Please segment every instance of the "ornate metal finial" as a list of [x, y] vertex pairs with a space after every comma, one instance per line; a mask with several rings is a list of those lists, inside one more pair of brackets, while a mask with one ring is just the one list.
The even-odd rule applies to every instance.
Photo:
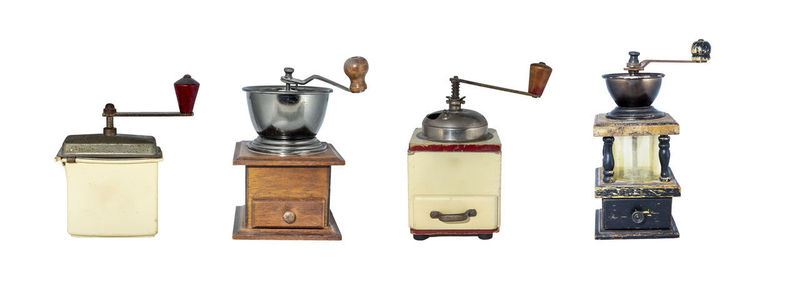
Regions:
[[630, 51], [629, 54], [630, 57], [628, 63], [627, 63], [629, 66], [634, 65], [634, 66], [639, 65], [639, 62], [638, 57], [640, 54], [640, 52], [634, 51]]
[[707, 62], [710, 58], [711, 47], [709, 42], [702, 40], [704, 39], [699, 39], [693, 43], [691, 49], [692, 57], [692, 61], [699, 62]]

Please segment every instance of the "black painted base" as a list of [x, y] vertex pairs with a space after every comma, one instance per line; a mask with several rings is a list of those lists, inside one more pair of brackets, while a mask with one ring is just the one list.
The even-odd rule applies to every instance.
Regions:
[[595, 239], [601, 240], [610, 239], [645, 239], [668, 238], [679, 238], [679, 232], [674, 220], [671, 217], [671, 224], [670, 229], [660, 230], [651, 230], [647, 229], [633, 230], [607, 230], [603, 229], [602, 216], [602, 209], [597, 209], [596, 212], [595, 235]]
[[652, 106], [645, 107], [617, 107], [610, 112], [606, 114], [606, 117], [611, 119], [630, 120], [637, 120], [654, 119], [661, 118], [665, 116], [664, 112], [658, 110]]

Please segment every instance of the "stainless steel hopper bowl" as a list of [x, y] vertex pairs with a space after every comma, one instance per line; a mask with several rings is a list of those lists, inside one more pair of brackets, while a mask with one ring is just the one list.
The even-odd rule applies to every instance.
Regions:
[[247, 94], [247, 99], [251, 120], [255, 129], [260, 137], [279, 140], [301, 140], [314, 138], [321, 127], [325, 114], [329, 95], [333, 89], [326, 88], [301, 86], [287, 91], [284, 86], [251, 86], [243, 89]]
[[320, 141], [315, 137], [322, 125], [326, 112], [329, 95], [333, 89], [319, 87], [301, 86], [315, 79], [321, 80], [352, 93], [358, 93], [366, 90], [366, 84], [364, 78], [368, 70], [368, 62], [362, 57], [352, 57], [345, 62], [344, 71], [351, 81], [349, 88], [318, 75], [314, 75], [304, 80], [291, 77], [294, 69], [288, 67], [284, 69], [285, 73], [280, 79], [286, 85], [258, 86], [249, 86], [243, 88], [247, 95], [247, 101], [251, 120], [254, 127], [259, 136], [247, 144], [250, 150], [268, 154], [285, 155], [299, 155], [319, 153], [327, 149], [327, 144]]

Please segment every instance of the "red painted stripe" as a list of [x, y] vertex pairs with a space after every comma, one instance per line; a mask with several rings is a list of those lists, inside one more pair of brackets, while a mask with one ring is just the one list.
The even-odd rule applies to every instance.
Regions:
[[419, 151], [442, 152], [501, 152], [501, 146], [496, 144], [486, 144], [482, 145], [474, 144], [451, 144], [449, 145], [419, 145], [409, 146], [409, 151]]
[[419, 235], [468, 235], [489, 234], [499, 232], [499, 228], [492, 230], [417, 230], [412, 228], [410, 230], [412, 234]]

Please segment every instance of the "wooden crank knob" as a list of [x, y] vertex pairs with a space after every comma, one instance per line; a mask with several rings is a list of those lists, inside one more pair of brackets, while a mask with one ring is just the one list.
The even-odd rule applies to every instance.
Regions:
[[542, 62], [530, 64], [529, 82], [529, 86], [528, 91], [533, 97], [541, 97], [543, 93], [553, 69]]
[[367, 61], [364, 57], [356, 56], [350, 58], [345, 61], [344, 66], [344, 71], [346, 75], [350, 78], [351, 83], [349, 88], [351, 92], [355, 93], [359, 93], [365, 91], [367, 87], [365, 80], [366, 73], [368, 72], [369, 66]]

